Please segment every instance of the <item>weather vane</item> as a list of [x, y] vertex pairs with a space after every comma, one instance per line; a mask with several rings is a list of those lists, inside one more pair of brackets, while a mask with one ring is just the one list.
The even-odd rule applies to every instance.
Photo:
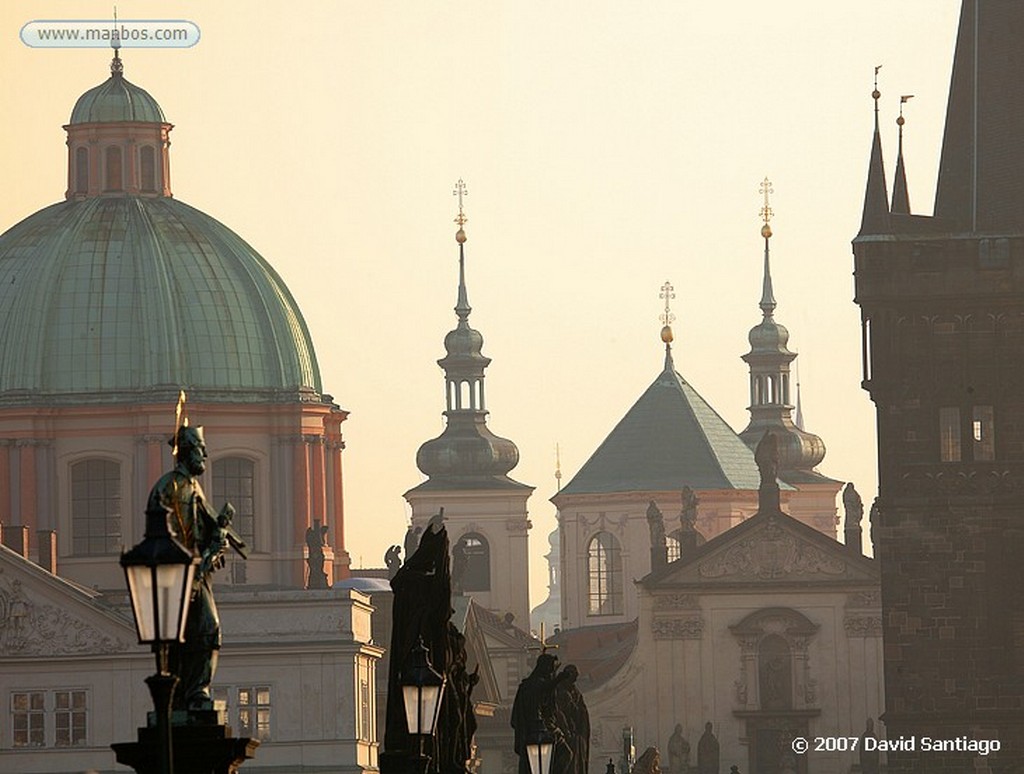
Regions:
[[468, 196], [468, 192], [465, 185], [464, 181], [460, 178], [457, 183], [455, 188], [453, 191], [453, 196], [457, 196], [459, 211], [457, 216], [454, 222], [458, 224], [460, 228], [469, 220], [465, 217], [463, 207], [463, 200], [464, 196]]
[[875, 109], [877, 114], [878, 108], [878, 102], [881, 96], [881, 94], [878, 88], [878, 75], [881, 68], [882, 70], [882, 65], [877, 65], [874, 69], [874, 88], [872, 93], [872, 97], [875, 102]]
[[900, 109], [899, 116], [897, 120], [897, 123], [901, 128], [905, 122], [903, 115], [903, 105], [907, 103], [911, 99], [915, 96], [913, 95], [901, 95], [900, 100]]
[[667, 280], [661, 288], [659, 298], [664, 299], [665, 303], [664, 312], [659, 318], [665, 327], [669, 325], [676, 319], [670, 308], [670, 301], [675, 298], [674, 287]]

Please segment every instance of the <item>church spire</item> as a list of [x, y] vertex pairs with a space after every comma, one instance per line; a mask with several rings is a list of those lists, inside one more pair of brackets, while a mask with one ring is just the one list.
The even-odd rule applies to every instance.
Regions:
[[505, 475], [518, 463], [518, 450], [513, 442], [496, 436], [487, 429], [484, 373], [491, 360], [482, 354], [483, 336], [469, 325], [470, 308], [466, 286], [465, 223], [464, 199], [468, 194], [464, 181], [460, 179], [452, 193], [458, 198], [458, 214], [454, 221], [458, 227], [455, 237], [459, 247], [459, 271], [457, 301], [455, 309], [457, 326], [444, 337], [446, 356], [437, 361], [445, 373], [446, 399], [446, 427], [442, 435], [423, 444], [417, 454], [417, 465], [432, 481], [456, 480], [471, 486], [508, 480]]
[[903, 105], [915, 95], [902, 95], [900, 99], [900, 113], [897, 119], [898, 131], [898, 154], [892, 199], [891, 212], [897, 214], [910, 214], [910, 208], [908, 188], [905, 169], [903, 149], [903, 129], [905, 122], [903, 114]]
[[878, 75], [881, 65], [875, 67], [875, 85], [872, 95], [874, 102], [874, 130], [862, 216], [862, 221], [859, 235], [866, 235], [887, 233], [891, 230], [889, 220], [889, 205], [882, 150], [879, 123], [879, 101], [881, 94], [878, 88]]
[[766, 175], [759, 189], [764, 198], [764, 204], [761, 210], [761, 216], [763, 223], [761, 234], [764, 240], [764, 261], [761, 304], [759, 304], [765, 319], [771, 318], [777, 304], [774, 297], [770, 268], [770, 239], [772, 235], [770, 221], [774, 214], [770, 204], [770, 195], [774, 192], [770, 181]]

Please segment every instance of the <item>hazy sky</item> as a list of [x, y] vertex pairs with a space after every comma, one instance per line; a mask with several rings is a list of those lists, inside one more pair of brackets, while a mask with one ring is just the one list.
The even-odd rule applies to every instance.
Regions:
[[[772, 257], [778, 320], [789, 328], [798, 359], [807, 429], [822, 436], [829, 450], [820, 471], [856, 483], [869, 503], [876, 486], [874, 409], [860, 385], [859, 312], [853, 301], [851, 240], [858, 228], [872, 131], [872, 68], [880, 63], [881, 117], [890, 189], [900, 94], [916, 95], [906, 108], [905, 147], [913, 212], [930, 215], [959, 4], [956, 0], [866, 0], [838, 5], [809, 0], [715, 3], [633, 0], [573, 2], [360, 2], [317, 0], [310, 2], [120, 2], [122, 19], [186, 19], [197, 23], [203, 38], [194, 49], [124, 49], [125, 77], [154, 95], [172, 124], [171, 181], [174, 195], [235, 229], [279, 271], [297, 300], [313, 335], [325, 388], [351, 415], [345, 426], [346, 542], [355, 566], [380, 566], [385, 549], [404, 535], [407, 509], [401, 494], [423, 479], [414, 464], [416, 448], [443, 428], [442, 336], [453, 327], [457, 271], [454, 182], [467, 181], [467, 278], [473, 325], [484, 334], [490, 428], [517, 443], [522, 460], [511, 476], [538, 488], [531, 499], [531, 605], [544, 599], [546, 535], [554, 528], [555, 443], [560, 443], [565, 484], [662, 368], [659, 288], [667, 278], [675, 285], [676, 367], [738, 432], [747, 424], [747, 332], [758, 322], [762, 253], [759, 183], [766, 175], [774, 182]], [[0, 8], [1, 231], [65, 194], [65, 124], [77, 96], [108, 77], [109, 50], [29, 49], [17, 37], [26, 20], [99, 18], [109, 4], [66, 2], [4, 2]]]

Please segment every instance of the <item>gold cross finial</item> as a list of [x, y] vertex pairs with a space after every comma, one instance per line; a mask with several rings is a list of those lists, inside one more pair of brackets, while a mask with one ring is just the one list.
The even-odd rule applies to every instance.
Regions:
[[560, 445], [556, 442], [556, 467], [555, 472], [556, 486], [560, 491], [560, 483], [562, 476], [560, 465]]
[[758, 191], [764, 196], [764, 204], [759, 214], [765, 225], [768, 225], [774, 213], [770, 205], [770, 195], [774, 193], [772, 184], [767, 176], [761, 183]]
[[665, 303], [663, 314], [659, 317], [664, 326], [668, 326], [676, 319], [670, 308], [670, 301], [675, 298], [674, 287], [667, 280], [661, 288], [659, 298], [664, 299]]
[[463, 200], [464, 196], [468, 196], [468, 192], [465, 185], [464, 181], [460, 178], [457, 182], [455, 189], [453, 191], [453, 196], [457, 196], [459, 211], [457, 216], [454, 222], [458, 224], [460, 228], [469, 220], [465, 217], [463, 207]]
[[[540, 643], [539, 649], [542, 655], [550, 649], [558, 649], [558, 645], [552, 645], [547, 642], [545, 635], [545, 631], [544, 622], [542, 621], [539, 627], [539, 634], [538, 639]], [[537, 649], [537, 646], [529, 646], [529, 649], [533, 650]]]

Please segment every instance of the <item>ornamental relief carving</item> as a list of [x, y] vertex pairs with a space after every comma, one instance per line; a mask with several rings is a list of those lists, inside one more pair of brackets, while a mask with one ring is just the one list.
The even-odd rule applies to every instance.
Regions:
[[882, 636], [882, 618], [879, 613], [878, 615], [847, 615], [844, 619], [844, 627], [847, 637], [852, 638], [869, 638]]
[[769, 523], [768, 527], [749, 537], [720, 554], [700, 563], [698, 571], [701, 576], [708, 578], [735, 576], [747, 579], [772, 580], [792, 576], [807, 576], [818, 575], [841, 576], [846, 572], [846, 562], [811, 545], [798, 540], [774, 524]]
[[947, 470], [915, 471], [902, 474], [899, 486], [900, 494], [915, 497], [934, 497], [955, 495], [989, 495], [1010, 494], [1022, 490], [1022, 481], [1019, 471], [991, 469], [987, 471], [971, 470]]
[[880, 590], [871, 590], [869, 591], [855, 592], [848, 595], [847, 600], [847, 608], [881, 608]]
[[698, 640], [702, 638], [704, 623], [699, 615], [669, 618], [657, 618], [652, 621], [651, 629], [655, 640], [675, 639], [688, 640]]
[[654, 596], [654, 610], [699, 609], [699, 605], [695, 596], [691, 594], [663, 594]]
[[15, 656], [49, 656], [102, 654], [127, 651], [130, 645], [127, 641], [107, 635], [86, 622], [73, 616], [65, 609], [46, 604], [36, 604], [26, 593], [20, 580], [0, 581], [0, 654]]

